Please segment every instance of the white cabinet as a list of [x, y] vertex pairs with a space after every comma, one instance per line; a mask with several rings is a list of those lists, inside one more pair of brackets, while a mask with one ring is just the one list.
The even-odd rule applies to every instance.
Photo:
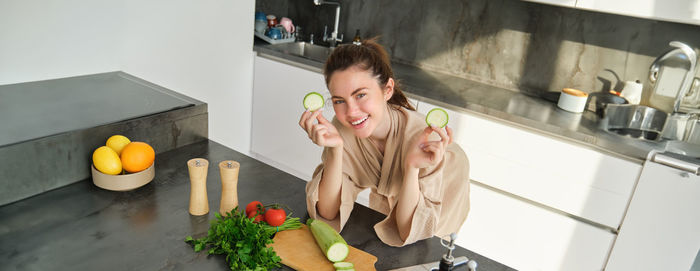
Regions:
[[607, 0], [523, 0], [523, 1], [540, 3], [574, 8], [606, 13], [608, 13], [650, 19], [690, 24], [700, 25], [700, 0], [617, 0], [613, 1]]
[[[611, 254], [606, 270], [610, 271], [627, 270], [688, 270], [692, 268], [694, 262], [700, 261], [696, 257], [700, 256], [700, 213], [697, 208], [700, 204], [700, 176], [662, 164], [664, 160], [668, 163], [670, 157], [659, 154], [655, 154], [651, 160], [646, 161], [635, 192]], [[697, 169], [699, 163], [695, 160], [692, 165]], [[689, 165], [692, 162], [683, 162]]]
[[615, 237], [613, 233], [576, 220], [494, 191], [472, 182], [470, 194], [471, 207], [469, 215], [459, 234], [457, 244], [518, 270], [565, 270], [569, 271], [582, 270], [602, 270]]
[[[547, 136], [537, 134], [476, 115], [447, 110], [450, 117], [449, 126], [453, 129], [454, 141], [464, 149], [470, 161], [470, 177], [473, 181], [471, 196], [471, 212], [461, 232], [460, 244], [481, 254], [518, 269], [529, 270], [599, 270], [603, 268], [615, 236], [614, 230], [618, 228], [623, 218], [641, 168], [639, 164], [606, 155], [599, 152]], [[436, 106], [422, 101], [417, 110], [424, 114]]]
[[[503, 124], [474, 115], [447, 110], [450, 115], [450, 125], [454, 132], [455, 140], [466, 152], [470, 160], [471, 167], [470, 178], [487, 185], [614, 229], [618, 228], [622, 220], [641, 168], [639, 164], [606, 155], [593, 150]], [[421, 102], [418, 112], [425, 113], [434, 107], [429, 103]]]
[[[303, 110], [302, 99], [308, 92], [315, 91], [323, 94], [327, 92], [324, 79], [322, 74], [303, 69], [262, 57], [256, 55], [254, 67], [252, 129], [251, 140], [251, 152], [254, 157], [282, 170], [307, 181], [311, 178], [314, 170], [320, 162], [322, 148], [314, 144], [298, 124]], [[323, 114], [330, 121], [334, 115], [332, 110], [325, 110]]]
[[700, 24], [700, 1], [698, 0], [624, 0], [619, 1], [599, 0], [578, 0], [576, 4], [577, 8], [623, 15], [638, 17], [693, 24]]

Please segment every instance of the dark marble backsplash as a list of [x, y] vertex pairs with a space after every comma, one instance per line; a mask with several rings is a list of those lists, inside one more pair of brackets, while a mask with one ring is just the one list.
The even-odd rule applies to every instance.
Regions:
[[[655, 58], [670, 49], [668, 43], [676, 39], [694, 47], [700, 47], [700, 26], [649, 20], [513, 0], [445, 0], [433, 1], [411, 0], [336, 0], [341, 3], [340, 33], [344, 34], [344, 42], [350, 42], [358, 28], [363, 38], [377, 36], [395, 61], [409, 64], [517, 91], [535, 94], [560, 90], [565, 87], [577, 88], [590, 93], [612, 89], [621, 90], [624, 81], [638, 79], [646, 83], [650, 64]], [[314, 6], [313, 0], [256, 0], [256, 11], [288, 17], [301, 27], [306, 41], [309, 33], [313, 33], [318, 44], [321, 40], [324, 24], [332, 31], [335, 5]]]

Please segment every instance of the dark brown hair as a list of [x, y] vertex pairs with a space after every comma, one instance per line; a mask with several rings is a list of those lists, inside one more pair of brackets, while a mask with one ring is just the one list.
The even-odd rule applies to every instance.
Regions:
[[376, 42], [376, 38], [361, 41], [361, 45], [347, 44], [342, 45], [336, 48], [329, 57], [324, 66], [324, 73], [326, 85], [328, 85], [332, 74], [336, 71], [342, 71], [354, 66], [364, 70], [369, 71], [378, 79], [380, 86], [385, 86], [390, 78], [394, 78], [394, 92], [388, 103], [406, 108], [415, 111], [415, 109], [408, 101], [406, 97], [401, 90], [398, 82], [394, 77], [390, 62], [388, 55], [382, 46]]

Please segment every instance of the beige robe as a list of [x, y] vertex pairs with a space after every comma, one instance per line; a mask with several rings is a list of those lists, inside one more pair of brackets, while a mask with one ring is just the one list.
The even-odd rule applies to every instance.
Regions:
[[[324, 169], [323, 162], [317, 167], [310, 182], [306, 185], [307, 208], [311, 218], [322, 220], [340, 232], [348, 220], [358, 193], [367, 188], [371, 189], [369, 207], [388, 216], [374, 226], [375, 232], [384, 243], [393, 246], [403, 246], [435, 235], [440, 237], [459, 231], [467, 216], [469, 209], [469, 162], [463, 150], [455, 143], [448, 145], [443, 160], [435, 166], [419, 170], [419, 186], [421, 195], [412, 219], [410, 233], [405, 241], [400, 238], [395, 218], [395, 209], [403, 179], [403, 163], [409, 142], [413, 135], [421, 132], [426, 127], [425, 118], [422, 114], [399, 107], [390, 106], [391, 127], [383, 155], [375, 145], [367, 139], [356, 138], [351, 130], [334, 119], [332, 123], [338, 130], [344, 141], [344, 151], [342, 165], [341, 204], [338, 217], [330, 221], [318, 215], [316, 205], [318, 201], [319, 185]], [[327, 147], [322, 154], [322, 161], [326, 162], [326, 156], [331, 154]], [[439, 140], [438, 134], [433, 133], [430, 140]]]

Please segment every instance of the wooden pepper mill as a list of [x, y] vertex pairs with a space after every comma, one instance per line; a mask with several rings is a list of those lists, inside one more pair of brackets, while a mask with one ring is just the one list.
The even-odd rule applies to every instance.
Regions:
[[189, 171], [189, 175], [191, 184], [190, 196], [189, 213], [193, 215], [203, 215], [209, 213], [209, 207], [206, 186], [206, 182], [208, 167], [208, 160], [201, 158], [195, 158], [189, 160], [187, 163]]
[[238, 206], [238, 200], [237, 189], [238, 177], [240, 166], [238, 162], [231, 160], [227, 160], [219, 163], [220, 174], [221, 176], [222, 190], [220, 206], [220, 210], [219, 212], [223, 215], [229, 212]]

